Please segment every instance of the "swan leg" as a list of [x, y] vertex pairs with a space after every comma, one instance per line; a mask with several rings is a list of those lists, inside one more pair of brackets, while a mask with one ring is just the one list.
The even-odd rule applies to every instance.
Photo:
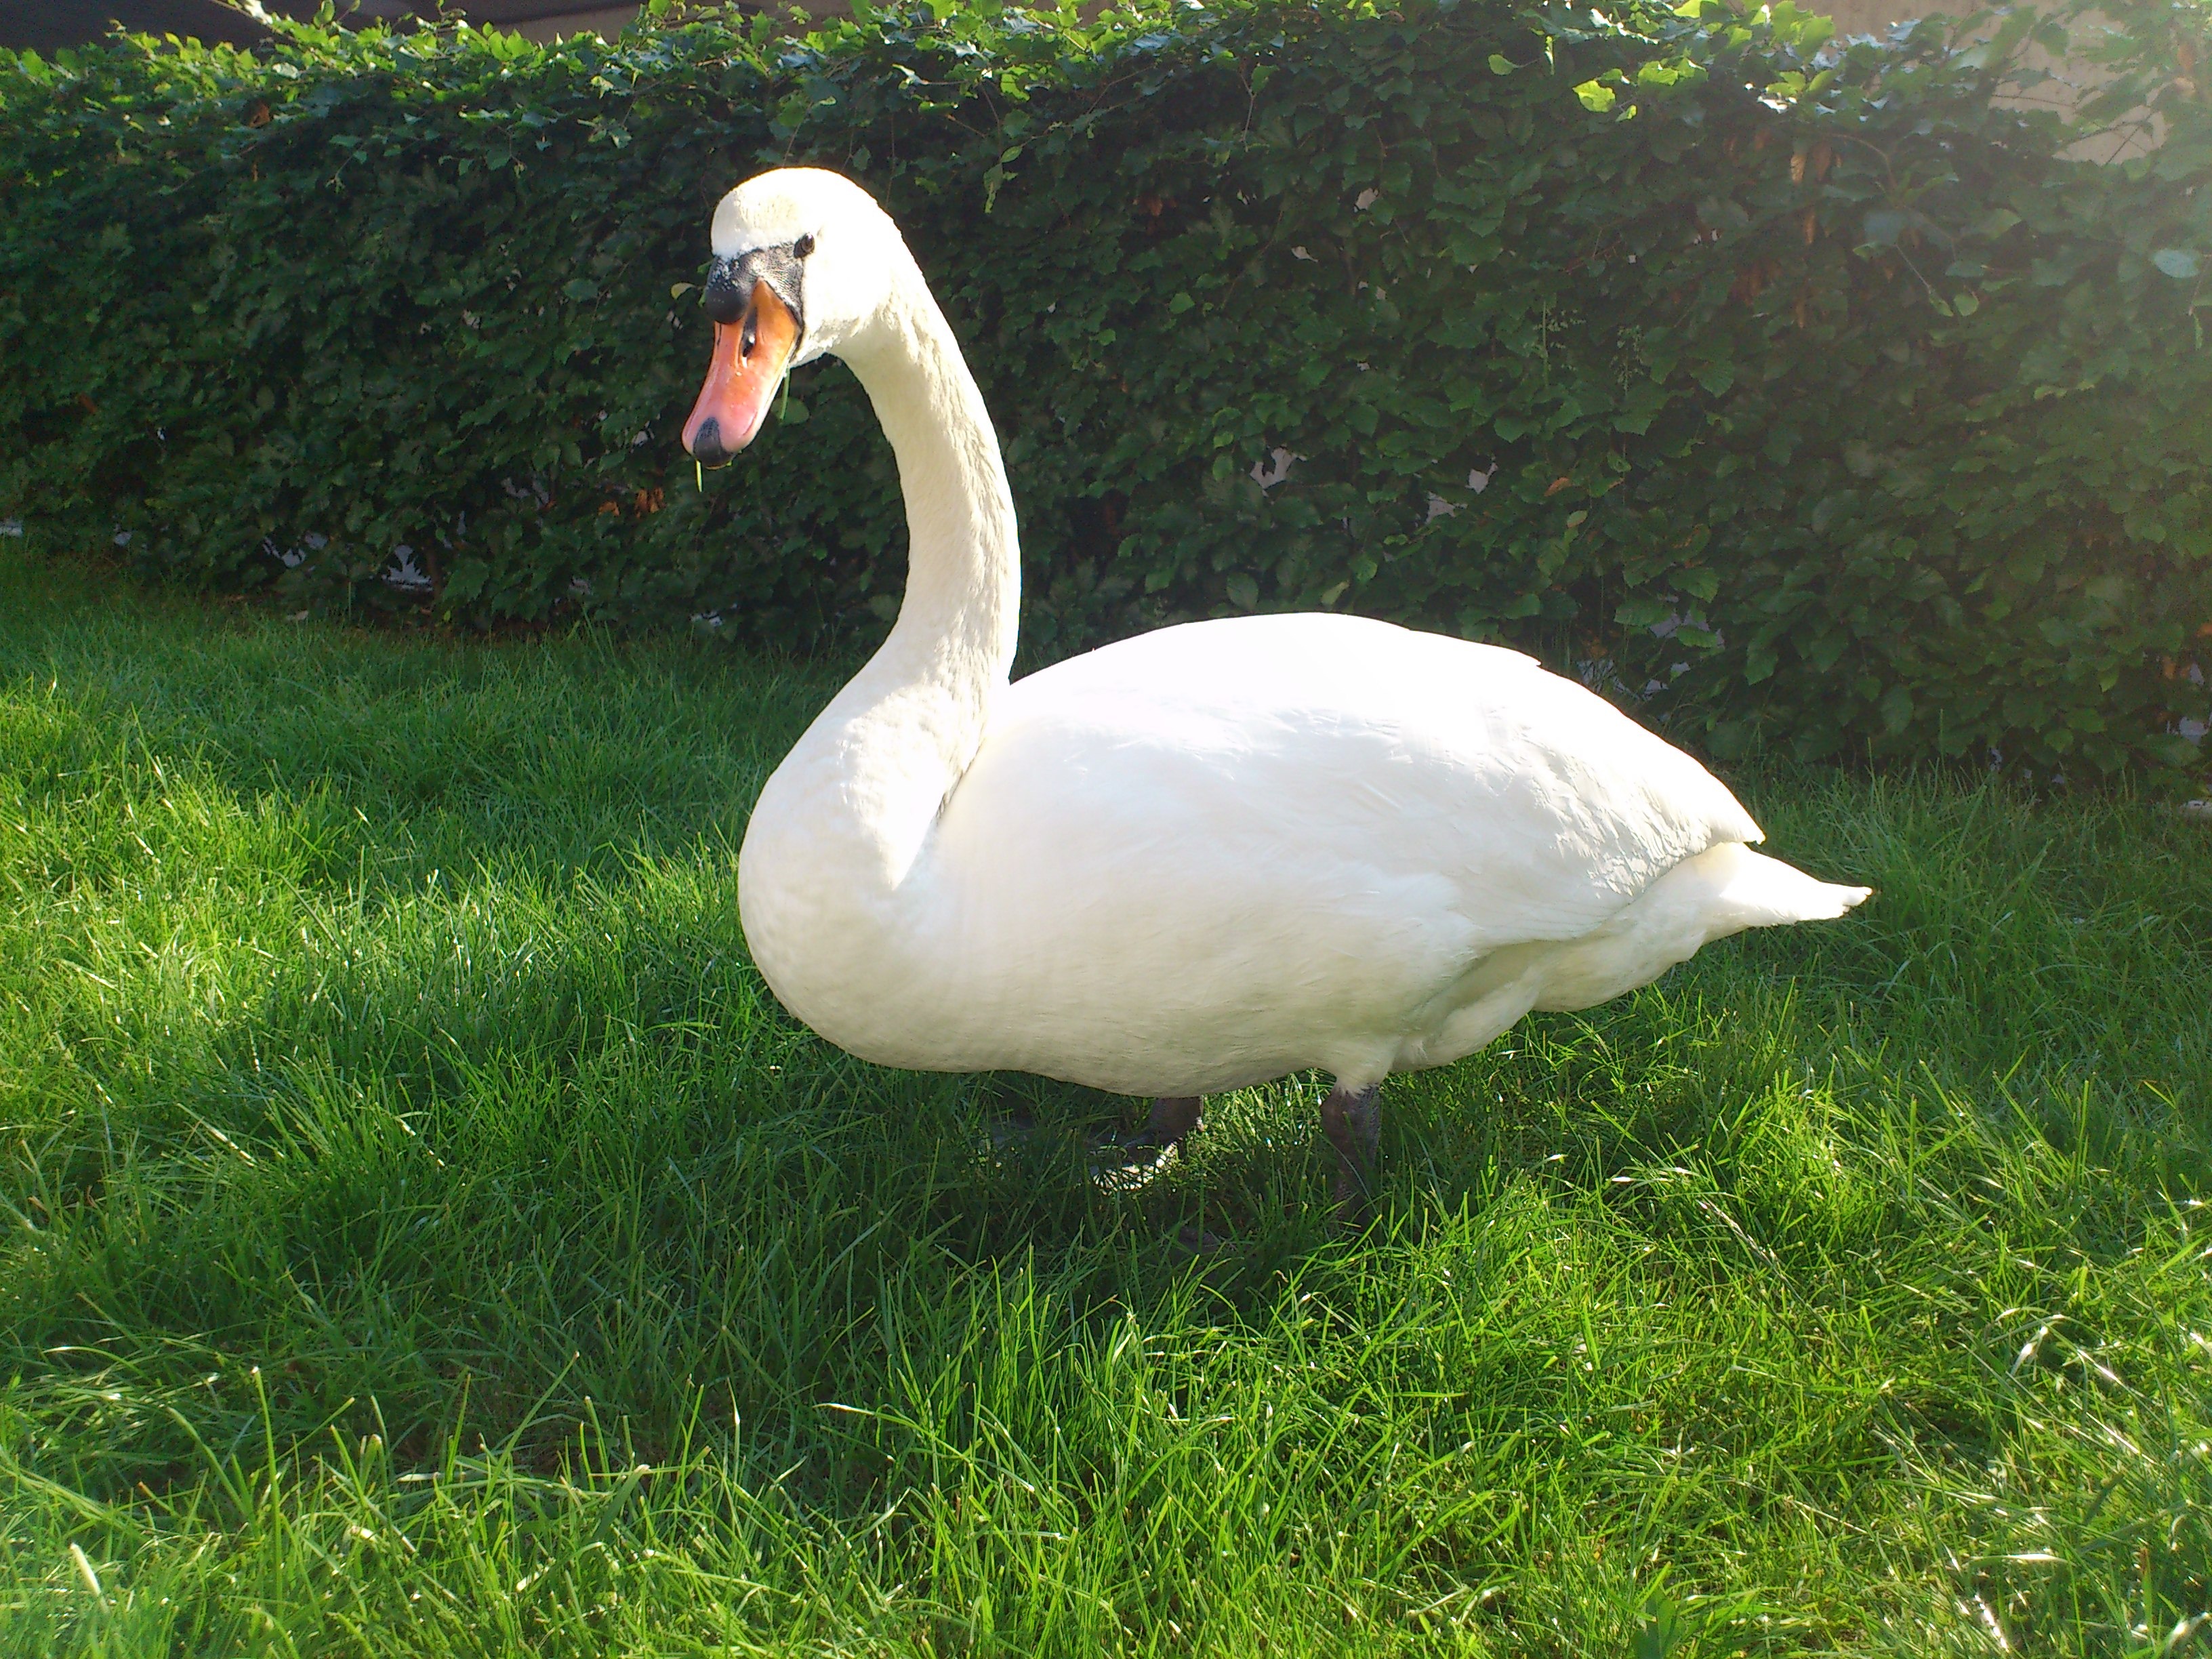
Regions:
[[1154, 1100], [1145, 1127], [1128, 1145], [1156, 1147], [1163, 1151], [1178, 1145], [1198, 1126], [1202, 1104], [1201, 1097], [1163, 1097]]
[[1379, 1084], [1350, 1091], [1339, 1083], [1324, 1100], [1321, 1108], [1322, 1129], [1337, 1154], [1339, 1168], [1334, 1185], [1334, 1196], [1347, 1218], [1356, 1216], [1364, 1209], [1370, 1195], [1379, 1139]]

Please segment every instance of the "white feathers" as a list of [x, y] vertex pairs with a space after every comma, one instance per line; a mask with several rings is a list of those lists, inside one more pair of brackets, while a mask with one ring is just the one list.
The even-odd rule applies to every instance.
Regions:
[[[726, 199], [714, 218], [717, 250], [813, 234], [805, 294], [837, 296], [825, 328], [868, 391], [897, 456], [912, 532], [908, 596], [890, 640], [803, 737], [762, 793], [740, 859], [740, 907], [755, 960], [784, 1003], [824, 1036], [870, 1060], [935, 1070], [1024, 1069], [1121, 1092], [1194, 1096], [1319, 1066], [1352, 1088], [1477, 1048], [1530, 1009], [1583, 1006], [1646, 982], [1710, 940], [1747, 927], [1838, 915], [1863, 898], [1747, 850], [1759, 829], [1708, 772], [1590, 693], [1516, 653], [1339, 615], [1258, 617], [1169, 629], [1102, 649], [1008, 685], [1019, 589], [1012, 507], [988, 414], [941, 315], [888, 222], [846, 181], [796, 171], [755, 180]], [[840, 248], [866, 246], [865, 268], [840, 262]]]

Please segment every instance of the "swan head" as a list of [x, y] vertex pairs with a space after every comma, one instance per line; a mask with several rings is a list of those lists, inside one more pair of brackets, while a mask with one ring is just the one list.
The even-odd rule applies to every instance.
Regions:
[[712, 261], [702, 301], [715, 328], [708, 376], [683, 432], [685, 448], [705, 465], [721, 465], [755, 439], [789, 369], [851, 345], [877, 320], [890, 296], [894, 273], [913, 263], [893, 222], [863, 188], [837, 173], [796, 167], [760, 173], [728, 192], [716, 207], [711, 223]]

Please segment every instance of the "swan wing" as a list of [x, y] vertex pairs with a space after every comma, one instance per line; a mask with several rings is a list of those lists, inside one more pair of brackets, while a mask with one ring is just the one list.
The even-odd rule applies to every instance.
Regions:
[[1517, 653], [1355, 617], [1321, 614], [1246, 618], [1173, 627], [1091, 653], [1016, 683], [996, 710], [978, 760], [956, 789], [939, 827], [949, 838], [990, 824], [991, 837], [1091, 823], [1127, 839], [1116, 864], [1162, 864], [1212, 846], [1210, 879], [1253, 860], [1272, 882], [1321, 882], [1346, 868], [1444, 881], [1484, 946], [1579, 936], [1614, 913], [1668, 870], [1721, 842], [1759, 842], [1763, 832], [1730, 793], [1701, 765], [1591, 692]]
[[1759, 840], [1759, 827], [1706, 770], [1593, 694], [1518, 653], [1349, 617], [1309, 615], [1234, 619], [1163, 629], [1072, 659], [1014, 684], [997, 702], [978, 757], [946, 800], [913, 894], [938, 994], [917, 1015], [955, 1043], [988, 1033], [992, 1062], [1105, 1082], [1117, 1046], [1151, 1055], [1172, 1072], [1178, 1050], [1206, 1076], [1266, 1076], [1308, 1064], [1355, 1070], [1360, 1054], [1395, 1054], [1423, 1010], [1483, 957], [1505, 946], [1580, 938], [1601, 927], [1669, 869], [1719, 843]]

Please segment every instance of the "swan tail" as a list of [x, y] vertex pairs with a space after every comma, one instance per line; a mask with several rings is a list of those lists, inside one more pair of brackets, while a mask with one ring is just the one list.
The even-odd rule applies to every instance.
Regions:
[[1533, 997], [1522, 1006], [1550, 1012], [1589, 1007], [1648, 983], [1709, 943], [1748, 929], [1838, 917], [1869, 896], [1870, 889], [1825, 883], [1735, 841], [1723, 841], [1673, 867], [1598, 931], [1577, 939], [1528, 945], [1498, 955], [1532, 972]]
[[1716, 921], [1724, 921], [1724, 932], [1841, 917], [1871, 895], [1871, 888], [1826, 883], [1737, 842], [1711, 849], [1696, 862], [1719, 866], [1709, 873], [1718, 879], [1709, 901]]

